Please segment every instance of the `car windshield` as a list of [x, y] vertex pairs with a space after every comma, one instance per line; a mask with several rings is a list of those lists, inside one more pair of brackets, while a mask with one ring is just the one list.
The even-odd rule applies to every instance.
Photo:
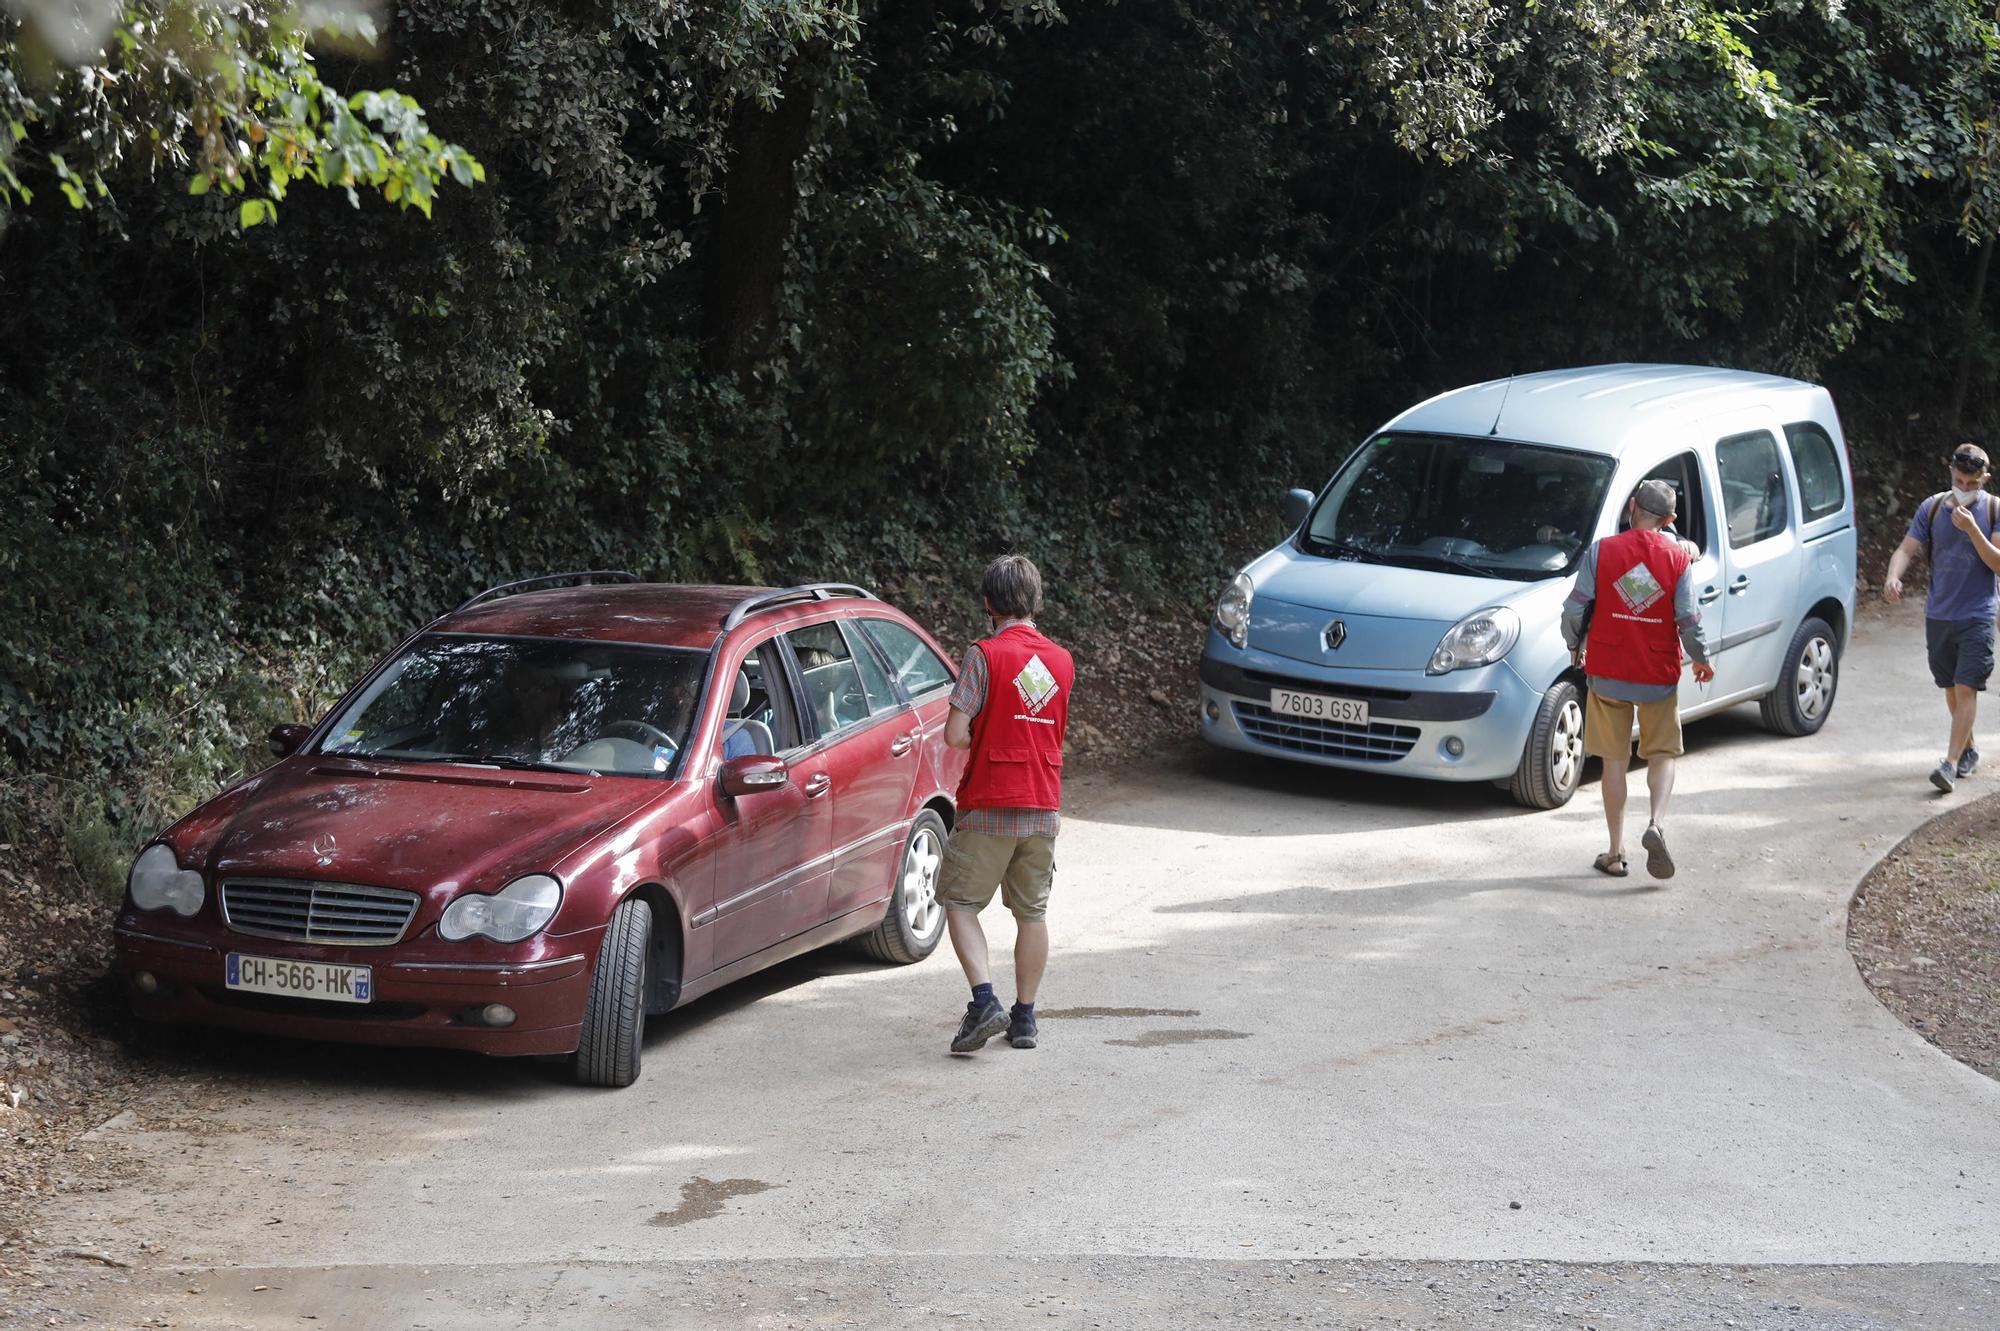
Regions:
[[667, 773], [687, 736], [708, 656], [702, 651], [560, 640], [432, 634], [415, 641], [338, 717], [319, 749], [322, 753], [376, 759], [458, 763], [635, 775]]
[[1609, 457], [1501, 440], [1415, 434], [1385, 434], [1372, 440], [1352, 457], [1309, 515], [1298, 542], [1307, 553], [1519, 580], [1539, 579], [1570, 573], [1593, 530], [1614, 465]]

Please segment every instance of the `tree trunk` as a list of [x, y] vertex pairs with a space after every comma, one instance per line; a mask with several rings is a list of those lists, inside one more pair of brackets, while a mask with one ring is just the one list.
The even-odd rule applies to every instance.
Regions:
[[724, 198], [712, 221], [712, 252], [702, 287], [702, 329], [704, 366], [711, 374], [746, 373], [767, 350], [775, 328], [779, 288], [784, 268], [784, 247], [792, 232], [798, 200], [796, 168], [810, 140], [815, 89], [809, 68], [794, 67], [784, 76], [777, 105], [769, 112], [749, 103], [738, 108], [730, 132], [730, 153]]
[[1958, 369], [1952, 400], [1950, 419], [1954, 430], [1963, 429], [1963, 418], [1979, 327], [1979, 314], [1990, 271], [1993, 247], [2000, 242], [2000, 237], [1990, 237], [1981, 245], [1973, 283], [1964, 318]]

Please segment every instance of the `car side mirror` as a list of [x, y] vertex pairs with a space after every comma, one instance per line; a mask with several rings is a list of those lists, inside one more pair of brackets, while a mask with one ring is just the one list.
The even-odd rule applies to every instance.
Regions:
[[775, 756], [752, 754], [727, 759], [720, 769], [720, 785], [723, 795], [739, 797], [783, 789], [789, 782], [789, 768], [784, 759]]
[[1314, 492], [1303, 489], [1295, 488], [1288, 491], [1283, 499], [1282, 510], [1286, 522], [1290, 528], [1295, 529], [1304, 521], [1310, 509], [1315, 496]]
[[288, 756], [296, 751], [310, 735], [312, 727], [308, 725], [287, 723], [273, 726], [267, 735], [272, 753], [280, 757]]

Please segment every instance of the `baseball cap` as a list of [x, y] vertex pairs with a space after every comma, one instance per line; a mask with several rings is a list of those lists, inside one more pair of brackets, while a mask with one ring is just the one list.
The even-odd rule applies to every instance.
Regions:
[[1633, 497], [1639, 508], [1656, 516], [1672, 518], [1676, 513], [1677, 501], [1674, 491], [1666, 481], [1658, 479], [1648, 479], [1641, 482], [1636, 489]]
[[1951, 458], [1951, 464], [1955, 469], [1968, 473], [1984, 472], [1989, 467], [1989, 460], [1985, 451], [1976, 444], [1962, 443], [1956, 447]]

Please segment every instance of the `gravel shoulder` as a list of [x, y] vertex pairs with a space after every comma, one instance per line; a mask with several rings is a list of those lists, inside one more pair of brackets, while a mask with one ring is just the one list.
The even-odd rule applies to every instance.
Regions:
[[1868, 986], [1891, 1012], [1937, 1048], [1989, 1077], [2000, 1079], [2000, 794], [1991, 794], [1949, 811], [1911, 835], [1870, 872], [1857, 891], [1849, 914], [1848, 945]]
[[2000, 1319], [2000, 1268], [1969, 1266], [1718, 1266], [1525, 1262], [1215, 1261], [1022, 1254], [975, 1263], [944, 1257], [850, 1260], [536, 1264], [429, 1269], [413, 1266], [107, 1272], [56, 1310], [40, 1302], [18, 1306], [22, 1326], [101, 1324], [180, 1327], [195, 1331], [324, 1325], [431, 1331], [497, 1331], [558, 1326], [726, 1331], [760, 1328], [926, 1331], [950, 1326], [1128, 1331], [1219, 1325], [1235, 1328], [1503, 1328], [1507, 1331], [1722, 1331], [1989, 1331]]

